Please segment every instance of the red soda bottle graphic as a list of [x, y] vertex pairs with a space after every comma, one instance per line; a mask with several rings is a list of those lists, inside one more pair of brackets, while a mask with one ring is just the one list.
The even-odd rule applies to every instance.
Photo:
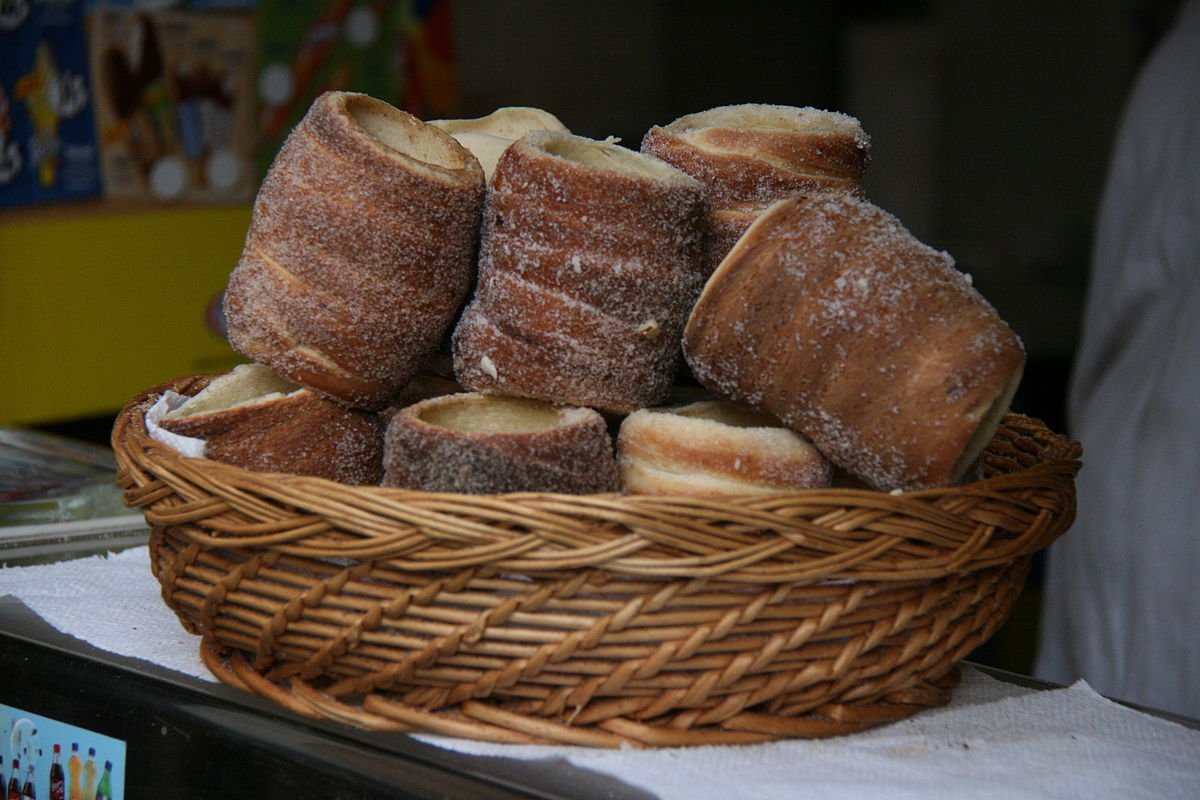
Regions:
[[79, 755], [79, 747], [78, 743], [73, 743], [71, 756], [69, 758], [67, 764], [67, 770], [69, 775], [68, 794], [68, 800], [82, 800], [83, 794], [83, 790], [81, 777], [82, 769], [82, 761]]
[[66, 800], [65, 795], [65, 777], [61, 760], [61, 750], [59, 744], [53, 744], [53, 760], [50, 768], [49, 781], [49, 800]]
[[18, 759], [13, 759], [10, 779], [7, 794], [7, 800], [21, 800], [20, 765]]

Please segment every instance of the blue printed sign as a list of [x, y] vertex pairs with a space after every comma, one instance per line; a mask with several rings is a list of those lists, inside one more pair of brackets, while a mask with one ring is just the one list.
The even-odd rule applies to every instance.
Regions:
[[96, 136], [82, 5], [78, 0], [0, 0], [0, 208], [47, 201], [97, 196], [101, 190], [99, 144]]
[[6, 797], [34, 797], [46, 800], [124, 800], [126, 746], [123, 741], [0, 703], [0, 785], [7, 791], [0, 794]]

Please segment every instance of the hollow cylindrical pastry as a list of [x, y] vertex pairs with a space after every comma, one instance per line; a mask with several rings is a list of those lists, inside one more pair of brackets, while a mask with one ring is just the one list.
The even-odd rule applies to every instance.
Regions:
[[893, 217], [867, 201], [847, 195], [824, 195], [780, 201], [760, 216], [710, 278], [685, 328], [684, 351], [694, 374], [710, 390], [768, 412], [807, 436], [827, 458], [879, 490], [913, 490], [959, 481], [995, 432], [1019, 382], [1025, 358], [1019, 340], [946, 255], [919, 242]]
[[172, 433], [205, 441], [204, 457], [258, 471], [287, 473], [320, 477], [352, 485], [378, 484], [382, 476], [383, 423], [376, 414], [347, 407], [278, 376], [270, 368], [257, 364], [244, 364], [214, 379], [200, 392], [159, 420], [160, 427]]
[[225, 303], [230, 343], [245, 356], [268, 365], [290, 379], [358, 408], [383, 408], [449, 330], [467, 294], [472, 277], [484, 183], [478, 161], [447, 134], [366, 95], [332, 92], [320, 96], [287, 140], [260, 187], [241, 260], [230, 277]]
[[447, 132], [475, 155], [479, 161], [487, 179], [491, 180], [496, 164], [503, 153], [514, 141], [534, 130], [546, 130], [569, 132], [566, 126], [554, 115], [541, 109], [529, 107], [502, 107], [483, 117], [468, 119], [453, 119], [431, 120], [430, 124]]
[[830, 486], [831, 465], [809, 441], [770, 416], [727, 401], [713, 400], [672, 408], [637, 410], [623, 420], [617, 440], [617, 455], [623, 490], [631, 494], [668, 494], [709, 497], [775, 493]]
[[462, 393], [429, 399], [407, 407], [393, 415], [386, 431], [383, 485], [428, 491], [478, 494], [532, 491], [581, 494], [617, 491], [618, 481], [611, 439], [604, 419], [592, 409], [556, 406], [527, 398]]
[[655, 126], [646, 133], [640, 148], [697, 178], [705, 185], [712, 207], [704, 261], [710, 273], [759, 214], [772, 203], [787, 197], [825, 191], [861, 193], [861, 179], [869, 161], [869, 139], [856, 119], [841, 113], [779, 105], [743, 104], [719, 107], [683, 116], [664, 126]]
[[477, 288], [453, 335], [455, 377], [470, 390], [523, 396], [620, 413], [659, 403], [669, 390], [678, 359], [681, 329], [704, 278], [699, 266], [706, 205], [701, 184], [665, 163], [607, 142], [599, 142], [559, 132], [534, 131], [507, 149], [490, 184], [484, 217]]

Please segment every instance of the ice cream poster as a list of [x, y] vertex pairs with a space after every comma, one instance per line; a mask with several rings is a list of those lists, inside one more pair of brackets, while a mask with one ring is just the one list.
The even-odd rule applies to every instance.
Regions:
[[4, 797], [35, 798], [42, 800], [120, 800], [124, 798], [126, 746], [123, 741], [0, 703], [0, 755], [3, 759], [1, 772]]
[[81, 2], [39, 0], [0, 0], [0, 207], [91, 196], [100, 192], [99, 156], [94, 124]]

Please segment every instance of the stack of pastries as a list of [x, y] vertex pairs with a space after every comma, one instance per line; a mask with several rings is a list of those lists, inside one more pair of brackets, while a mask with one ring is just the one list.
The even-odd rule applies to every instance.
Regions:
[[[225, 304], [231, 344], [253, 364], [221, 377], [161, 422], [164, 428], [212, 442], [206, 455], [243, 466], [435, 492], [617, 492], [717, 497], [827, 486], [838, 474], [880, 491], [913, 490], [963, 481], [995, 431], [1020, 378], [1024, 357], [1020, 342], [944, 252], [925, 246], [861, 191], [870, 143], [856, 120], [833, 112], [768, 105], [725, 106], [681, 118], [648, 131], [639, 151], [574, 135], [554, 116], [538, 109], [502, 109], [482, 119], [424, 122], [365, 95], [331, 91], [317, 100], [286, 142], [260, 188], [242, 258], [230, 277]], [[684, 359], [703, 395], [680, 405], [674, 379]]]

